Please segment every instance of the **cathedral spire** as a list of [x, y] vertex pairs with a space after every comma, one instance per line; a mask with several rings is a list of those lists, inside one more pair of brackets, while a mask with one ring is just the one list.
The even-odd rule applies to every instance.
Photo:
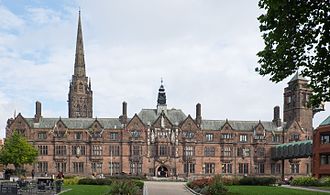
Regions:
[[85, 66], [84, 53], [83, 42], [82, 29], [81, 22], [81, 18], [80, 9], [79, 11], [78, 28], [77, 32], [76, 49], [75, 60], [74, 71], [74, 75], [77, 77], [85, 77], [86, 75]]
[[69, 114], [69, 118], [92, 118], [93, 114], [93, 93], [91, 87], [91, 82], [88, 78], [86, 74], [85, 65], [84, 55], [83, 40], [82, 34], [81, 19], [80, 11], [79, 9], [78, 29], [77, 33], [76, 48], [75, 58], [74, 71], [70, 85], [68, 97]]

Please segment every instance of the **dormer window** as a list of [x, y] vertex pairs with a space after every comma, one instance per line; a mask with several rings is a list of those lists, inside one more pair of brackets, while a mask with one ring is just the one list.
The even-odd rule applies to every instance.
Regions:
[[213, 141], [214, 137], [214, 134], [212, 133], [206, 133], [205, 136], [206, 141]]
[[192, 132], [183, 132], [183, 137], [188, 138], [186, 139], [190, 139], [194, 138], [194, 133]]
[[65, 132], [63, 131], [56, 131], [55, 133], [55, 137], [59, 138], [63, 138], [65, 134]]
[[260, 140], [264, 139], [264, 135], [262, 134], [256, 134], [255, 137], [255, 139]]
[[233, 138], [233, 134], [231, 133], [223, 133], [222, 135], [221, 133], [221, 138], [224, 139], [232, 139]]
[[136, 130], [132, 131], [131, 132], [131, 136], [134, 138], [138, 138], [140, 136], [140, 132]]
[[45, 140], [43, 139], [47, 139], [47, 132], [43, 131], [41, 132], [39, 132], [38, 135], [38, 139]]
[[299, 141], [300, 135], [298, 134], [292, 134], [291, 136], [291, 140], [294, 141]]
[[242, 142], [247, 142], [248, 140], [248, 135], [246, 134], [241, 134], [239, 137], [239, 141]]
[[82, 138], [82, 132], [76, 132], [75, 135], [75, 140], [81, 140]]

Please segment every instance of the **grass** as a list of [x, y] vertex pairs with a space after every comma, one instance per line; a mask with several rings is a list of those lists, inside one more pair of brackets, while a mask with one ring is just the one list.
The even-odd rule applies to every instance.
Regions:
[[322, 186], [320, 187], [313, 187], [315, 188], [323, 190], [330, 190], [330, 187], [328, 186]]
[[[282, 187], [262, 186], [242, 186], [237, 185], [233, 186], [227, 186], [231, 195], [321, 195], [326, 194], [328, 193], [315, 192], [303, 190], [290, 189]], [[110, 187], [105, 185], [64, 185], [64, 189], [73, 189], [65, 193], [62, 194], [65, 195], [89, 195], [91, 194], [96, 195], [100, 195], [106, 192], [110, 189]]]
[[73, 189], [67, 192], [63, 193], [63, 195], [92, 195], [90, 194], [97, 195], [101, 195], [108, 191], [110, 188], [109, 186], [105, 185], [66, 185], [64, 186], [64, 190], [67, 189]]
[[282, 187], [264, 186], [242, 186], [236, 185], [234, 186], [227, 186], [231, 195], [278, 195], [289, 195], [287, 194], [294, 195], [314, 195], [329, 194], [327, 193], [316, 192], [303, 190], [290, 189]]

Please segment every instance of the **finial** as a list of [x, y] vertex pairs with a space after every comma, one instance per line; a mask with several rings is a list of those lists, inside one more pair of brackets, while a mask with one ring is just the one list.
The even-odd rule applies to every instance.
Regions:
[[161, 85], [163, 85], [163, 78], [161, 76]]

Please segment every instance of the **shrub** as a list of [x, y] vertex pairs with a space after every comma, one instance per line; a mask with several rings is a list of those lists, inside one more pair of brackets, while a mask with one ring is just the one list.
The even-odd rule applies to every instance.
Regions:
[[91, 178], [82, 178], [84, 179], [80, 179], [78, 182], [78, 184], [83, 185], [110, 185], [112, 184], [112, 180], [104, 178], [99, 178], [95, 179]]
[[234, 177], [232, 176], [223, 176], [222, 179], [221, 179], [224, 185], [238, 185], [239, 183], [240, 178], [235, 176]]
[[75, 177], [71, 178], [65, 178], [64, 180], [64, 184], [67, 185], [74, 185], [78, 184], [78, 183], [80, 179], [79, 177]]
[[222, 181], [222, 180], [221, 176], [217, 175], [213, 177], [212, 181], [208, 187], [207, 192], [208, 192], [207, 194], [213, 195], [217, 194], [215, 195], [222, 195], [227, 194], [228, 190], [224, 185]]
[[330, 186], [330, 177], [324, 177], [319, 180], [320, 185], [326, 186]]
[[312, 177], [296, 177], [298, 178], [294, 178], [291, 183], [291, 185], [298, 186], [317, 186], [319, 185], [319, 181], [316, 178]]
[[132, 180], [133, 184], [139, 188], [139, 189], [143, 189], [144, 185], [144, 182], [139, 180]]
[[206, 186], [207, 186], [211, 183], [211, 179], [207, 178], [201, 178], [203, 179], [198, 179], [187, 183], [188, 187], [192, 188], [193, 189], [197, 188], [197, 187], [201, 189], [202, 189]]
[[134, 195], [138, 194], [140, 190], [139, 189], [133, 182], [129, 181], [116, 181], [111, 185], [111, 189], [107, 192], [105, 193], [106, 195], [123, 194], [123, 195], [125, 194]]
[[261, 185], [265, 186], [273, 184], [277, 183], [276, 182], [276, 178], [274, 177], [244, 177], [240, 179], [239, 182], [240, 185]]

